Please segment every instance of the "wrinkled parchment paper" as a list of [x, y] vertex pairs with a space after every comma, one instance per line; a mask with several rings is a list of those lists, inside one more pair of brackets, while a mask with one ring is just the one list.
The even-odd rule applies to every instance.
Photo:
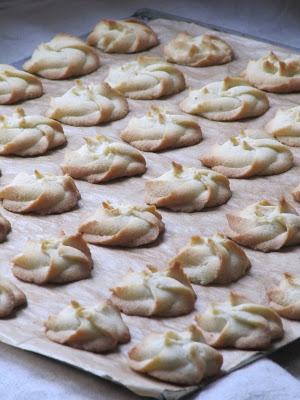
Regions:
[[[82, 196], [78, 209], [61, 215], [43, 216], [18, 215], [0, 209], [13, 225], [7, 241], [0, 245], [1, 263], [1, 275], [11, 278], [24, 290], [28, 299], [28, 307], [18, 311], [15, 316], [0, 321], [0, 340], [8, 344], [62, 361], [106, 379], [118, 382], [138, 394], [157, 398], [178, 399], [184, 395], [197, 389], [195, 386], [186, 388], [161, 382], [133, 372], [127, 365], [127, 350], [151, 331], [162, 332], [168, 329], [184, 330], [193, 318], [193, 314], [177, 318], [161, 319], [123, 316], [133, 338], [129, 344], [121, 346], [118, 351], [104, 355], [98, 355], [56, 344], [48, 340], [44, 334], [43, 323], [50, 313], [56, 313], [73, 298], [85, 305], [110, 296], [109, 288], [115, 285], [128, 269], [141, 270], [149, 263], [164, 268], [179, 249], [186, 244], [192, 235], [211, 235], [217, 230], [223, 232], [227, 225], [225, 215], [227, 211], [236, 210], [262, 199], [278, 200], [282, 194], [300, 211], [300, 205], [293, 201], [290, 192], [300, 181], [299, 155], [300, 149], [292, 148], [295, 159], [295, 167], [284, 174], [263, 178], [231, 180], [233, 195], [227, 204], [217, 208], [190, 214], [161, 211], [167, 230], [155, 244], [131, 250], [90, 246], [95, 264], [91, 279], [65, 285], [51, 285], [42, 287], [17, 281], [12, 275], [10, 261], [14, 255], [21, 251], [27, 239], [54, 238], [62, 229], [68, 234], [75, 232], [79, 224], [97, 208], [103, 200], [122, 201], [143, 204], [143, 190], [145, 180], [159, 176], [170, 168], [172, 160], [191, 166], [200, 166], [199, 157], [216, 141], [222, 142], [228, 137], [238, 133], [240, 128], [261, 127], [273, 116], [277, 108], [295, 106], [299, 100], [299, 94], [283, 95], [269, 94], [271, 109], [261, 117], [243, 122], [222, 123], [197, 118], [203, 130], [204, 141], [192, 147], [168, 151], [158, 154], [144, 153], [147, 163], [147, 172], [141, 177], [117, 180], [107, 184], [95, 185], [80, 181], [76, 182]], [[278, 282], [283, 272], [297, 273], [299, 268], [300, 247], [267, 254], [246, 249], [252, 264], [251, 272], [237, 282], [225, 287], [216, 286], [204, 287], [193, 285], [198, 296], [195, 312], [203, 311], [210, 301], [225, 301], [231, 289], [240, 292], [257, 302], [267, 302], [265, 290]], [[131, 117], [144, 114], [152, 103], [178, 110], [178, 103], [188, 94], [188, 90], [167, 99], [156, 101], [139, 101], [129, 100], [130, 112], [126, 118], [103, 126], [87, 128], [64, 126], [68, 142], [66, 148], [55, 150], [45, 156], [32, 158], [0, 157], [0, 167], [2, 171], [1, 185], [8, 184], [16, 174], [22, 171], [32, 173], [35, 168], [43, 172], [60, 173], [59, 165], [62, 161], [66, 150], [76, 149], [83, 144], [83, 137], [100, 133], [116, 139]], [[249, 58], [257, 58], [271, 50], [277, 51], [279, 55], [289, 54], [285, 50], [260, 42], [227, 34], [221, 34], [235, 50], [235, 60], [223, 66], [201, 68], [177, 67], [185, 73], [188, 87], [199, 88], [207, 83], [240, 73], [246, 65]], [[159, 19], [149, 23], [158, 34], [161, 45], [146, 53], [161, 55], [163, 44], [184, 29], [194, 35], [209, 31], [195, 24]], [[44, 113], [47, 109], [50, 97], [61, 95], [74, 84], [74, 80], [58, 81], [43, 80], [45, 93], [41, 98], [28, 101], [22, 104], [27, 113]], [[107, 55], [99, 52], [102, 64], [99, 70], [82, 78], [82, 82], [98, 82], [105, 78], [109, 67], [134, 59], [137, 55]], [[224, 358], [223, 372], [226, 373], [250, 362], [263, 354], [251, 351], [222, 350]], [[300, 323], [284, 320], [285, 336], [270, 349], [272, 351], [300, 337]], [[16, 106], [0, 106], [0, 114], [11, 114]]]

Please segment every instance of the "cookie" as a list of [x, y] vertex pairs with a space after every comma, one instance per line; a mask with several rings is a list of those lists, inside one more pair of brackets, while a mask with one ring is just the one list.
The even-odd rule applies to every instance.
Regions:
[[226, 215], [230, 229], [228, 233], [229, 237], [236, 242], [247, 247], [264, 252], [275, 251], [281, 249], [282, 247], [300, 244], [300, 217], [295, 209], [283, 198], [279, 202], [271, 203], [267, 200], [263, 200], [248, 206], [240, 211], [230, 213]]
[[155, 206], [122, 205], [114, 206], [108, 202], [103, 202], [102, 207], [95, 212], [90, 218], [79, 226], [79, 231], [87, 242], [94, 244], [109, 246], [136, 247], [154, 242], [164, 230], [164, 224], [161, 216], [156, 210]]
[[198, 168], [186, 167], [173, 161], [172, 169], [161, 176], [151, 180], [147, 180], [145, 184], [145, 201], [149, 204], [170, 209], [174, 211], [189, 212], [199, 211], [205, 208], [218, 206], [227, 202], [231, 196], [229, 181], [225, 176], [210, 170], [203, 168]]
[[43, 87], [41, 82], [38, 78], [33, 75], [23, 71], [21, 71], [7, 64], [0, 64], [0, 104], [14, 104], [21, 101], [32, 99], [42, 96], [43, 92]]
[[235, 293], [231, 293], [228, 301], [226, 302], [212, 304], [205, 312], [196, 316], [195, 320], [203, 335], [207, 344], [217, 348], [227, 348], [227, 347], [246, 350], [259, 350], [268, 348], [274, 340], [282, 339], [284, 333], [282, 322], [278, 314], [271, 307], [250, 302], [246, 298]]
[[185, 79], [182, 72], [172, 65], [157, 57], [151, 56], [140, 56], [135, 60], [124, 64], [120, 66], [113, 66], [109, 71], [106, 81], [111, 87], [119, 92], [123, 95], [132, 99], [149, 100], [169, 96], [180, 92], [185, 89]]
[[218, 284], [224, 285], [236, 281], [245, 275], [250, 267], [250, 261], [243, 249], [220, 233], [208, 237], [200, 236], [193, 236], [188, 244], [178, 252], [176, 256], [170, 261], [170, 265], [174, 265], [178, 263], [182, 266], [183, 270], [190, 282], [201, 285]]
[[176, 263], [164, 270], [159, 270], [155, 267], [149, 265], [145, 271], [137, 272], [131, 270], [126, 274], [116, 286], [111, 289], [112, 293], [111, 301], [125, 314], [149, 317], [153, 316], [162, 317], [174, 317], [187, 314], [193, 310], [196, 299], [196, 295], [181, 267], [180, 263]]
[[185, 115], [170, 111], [161, 107], [152, 106], [145, 116], [131, 118], [126, 128], [120, 134], [121, 139], [142, 151], [151, 152], [155, 152], [194, 145], [198, 143], [202, 140], [202, 132], [200, 127], [195, 119]]
[[121, 316], [117, 308], [113, 306], [110, 302], [106, 301], [99, 302], [94, 305], [86, 306], [82, 306], [76, 301], [72, 301], [69, 305], [55, 315], [50, 315], [44, 324], [47, 337], [52, 341], [64, 345], [91, 352], [97, 353], [110, 352], [115, 350], [119, 344], [127, 343], [130, 339], [130, 334], [128, 328], [123, 321]]
[[126, 99], [119, 93], [111, 88], [107, 83], [103, 82], [95, 84], [84, 85], [80, 80], [77, 80], [75, 85], [60, 97], [53, 97], [50, 101], [50, 106], [47, 112], [47, 116], [68, 125], [77, 126], [92, 126], [120, 119], [126, 116], [128, 112], [128, 104]]
[[233, 49], [223, 40], [215, 35], [205, 34], [197, 36], [194, 36], [186, 32], [180, 32], [177, 36], [165, 45], [164, 50], [164, 55], [167, 61], [192, 67], [204, 67], [223, 64], [230, 62], [233, 58]]
[[76, 150], [67, 152], [63, 163], [61, 167], [64, 172], [77, 179], [85, 180], [91, 183], [103, 183], [117, 178], [134, 176], [143, 174], [146, 169], [146, 162], [142, 154], [134, 148], [122, 142], [112, 140], [99, 134], [95, 137], [85, 137], [85, 144]]
[[294, 56], [284, 59], [282, 59], [274, 53], [271, 52], [257, 60], [250, 60], [243, 75], [256, 87], [263, 90], [276, 93], [283, 93], [300, 92], [300, 56]]
[[12, 271], [15, 276], [21, 280], [41, 285], [49, 283], [65, 283], [82, 280], [89, 277], [93, 266], [93, 263], [90, 251], [86, 243], [79, 234], [67, 236], [63, 233], [60, 237], [40, 240], [29, 240], [26, 244], [24, 250], [12, 259], [13, 265]]
[[8, 156], [9, 155], [15, 155], [24, 157], [28, 157], [42, 155], [55, 148], [64, 145], [67, 141], [63, 128], [60, 123], [56, 121], [41, 115], [26, 115], [24, 109], [18, 107], [13, 115], [14, 116], [8, 116], [0, 115], [0, 155]]
[[203, 342], [203, 338], [201, 333], [195, 325], [191, 325], [186, 331], [178, 332], [170, 330], [162, 333], [151, 333], [145, 337], [129, 351], [129, 366], [134, 370], [138, 372], [155, 378], [165, 382], [173, 383], [177, 385], [195, 385], [200, 383], [203, 379], [215, 376], [219, 374], [223, 361], [222, 355], [217, 351]]
[[10, 184], [0, 188], [0, 197], [3, 201], [3, 207], [8, 210], [15, 213], [32, 213], [44, 215], [47, 214], [56, 214], [65, 212], [71, 210], [76, 207], [81, 196], [72, 178], [67, 175], [59, 175], [41, 174], [38, 170], [32, 175], [25, 173], [18, 173]]
[[292, 168], [294, 163], [292, 152], [284, 145], [267, 135], [262, 131], [255, 129], [247, 129], [236, 136], [233, 136], [222, 144], [216, 144], [201, 157], [201, 162], [206, 166], [211, 168], [215, 171], [221, 173], [230, 178], [249, 178], [255, 176], [264, 176], [280, 174]]
[[94, 46], [107, 53], [134, 53], [143, 51], [155, 46], [158, 44], [158, 38], [154, 31], [146, 24], [138, 20], [131, 19], [123, 20], [111, 20], [105, 19], [98, 22], [98, 23], [89, 35], [87, 39], [88, 44]]
[[252, 86], [245, 80], [239, 77], [227, 77], [222, 81], [212, 82], [197, 90], [191, 90], [186, 98], [180, 104], [181, 109], [185, 112], [204, 117], [211, 120], [220, 121], [235, 121], [251, 117], [256, 117], [265, 113], [269, 108], [269, 100], [264, 92]]

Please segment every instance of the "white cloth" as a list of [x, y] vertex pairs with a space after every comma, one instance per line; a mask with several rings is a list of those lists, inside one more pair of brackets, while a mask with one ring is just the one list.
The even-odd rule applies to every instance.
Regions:
[[[40, 41], [47, 41], [56, 33], [62, 31], [79, 35], [88, 32], [100, 18], [116, 18], [129, 16], [136, 10], [143, 7], [150, 7], [185, 17], [197, 19], [281, 42], [288, 45], [299, 46], [299, 27], [300, 7], [295, 8], [292, 1], [284, 2], [276, 0], [262, 2], [258, 0], [249, 1], [229, 0], [223, 2], [211, 0], [186, 0], [181, 2], [154, 0], [134, 0], [130, 1], [102, 0], [0, 0], [0, 63], [10, 63], [28, 56]], [[136, 400], [141, 398], [123, 388], [83, 372], [49, 359], [4, 345], [0, 343], [0, 400], [54, 400], [58, 399], [69, 400]], [[300, 400], [300, 385], [299, 381], [272, 361], [265, 359], [237, 371], [213, 383], [199, 394], [192, 396], [194, 400]], [[285, 351], [281, 351], [278, 361], [300, 376], [300, 364], [297, 365], [297, 350], [298, 342]], [[273, 28], [276, 20], [276, 29]]]

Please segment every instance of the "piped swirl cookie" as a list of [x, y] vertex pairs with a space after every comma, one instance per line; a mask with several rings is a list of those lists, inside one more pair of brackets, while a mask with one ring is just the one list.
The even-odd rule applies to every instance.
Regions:
[[0, 197], [3, 201], [3, 207], [11, 212], [20, 213], [33, 213], [42, 215], [63, 213], [72, 209], [76, 206], [80, 198], [80, 194], [72, 178], [67, 175], [59, 175], [41, 174], [38, 170], [32, 175], [25, 173], [20, 173], [13, 179], [11, 183], [5, 186], [0, 189]]
[[266, 131], [282, 143], [291, 146], [300, 147], [300, 106], [296, 106], [288, 109], [279, 109], [276, 113], [274, 117], [269, 121], [265, 127]]
[[177, 385], [194, 385], [199, 384], [204, 378], [216, 376], [220, 371], [223, 361], [221, 353], [204, 343], [203, 342], [203, 337], [200, 331], [195, 325], [191, 325], [186, 331], [181, 332], [171, 331], [167, 331], [163, 333], [151, 333], [143, 339], [129, 351], [129, 366], [136, 371], [150, 376], [163, 381], [173, 383]]
[[165, 270], [159, 271], [156, 267], [148, 266], [146, 270], [141, 272], [130, 271], [116, 286], [112, 288], [112, 302], [124, 313], [130, 315], [135, 315], [148, 317], [152, 316], [163, 317], [174, 317], [187, 314], [193, 310], [196, 299], [196, 295], [181, 267], [180, 263], [175, 263]]
[[250, 302], [245, 298], [235, 293], [231, 293], [228, 302], [212, 304], [203, 314], [198, 314], [195, 318], [197, 324], [201, 330], [207, 344], [217, 348], [224, 348], [231, 347], [239, 349], [257, 350], [266, 348], [270, 346], [272, 341], [277, 340], [282, 338], [284, 333], [282, 322], [278, 314], [271, 307]]
[[17, 308], [26, 304], [27, 302], [26, 297], [23, 291], [21, 290], [9, 280], [7, 279], [0, 278], [0, 318], [4, 318], [10, 316], [15, 310]]
[[257, 60], [250, 60], [243, 75], [256, 87], [263, 90], [276, 93], [281, 93], [300, 92], [300, 56], [294, 56], [284, 60], [282, 59], [272, 52], [271, 52]]
[[211, 120], [222, 121], [234, 121], [252, 117], [256, 117], [265, 113], [269, 107], [269, 102], [265, 93], [249, 84], [246, 80], [238, 77], [227, 77], [222, 81], [214, 82], [206, 85], [202, 88], [197, 90], [191, 90], [187, 97], [180, 104], [181, 109], [185, 112], [201, 116]]
[[160, 233], [164, 231], [164, 224], [161, 216], [156, 210], [155, 206], [122, 205], [114, 206], [108, 202], [103, 202], [102, 207], [95, 212], [93, 216], [79, 226], [79, 231], [87, 242], [95, 244], [112, 246], [135, 247], [141, 246], [155, 241], [158, 237]]
[[89, 277], [93, 266], [93, 263], [90, 251], [86, 243], [79, 234], [68, 236], [62, 233], [61, 237], [44, 240], [29, 240], [26, 244], [23, 252], [14, 257], [12, 261], [13, 265], [12, 271], [15, 276], [23, 281], [32, 282], [41, 285], [49, 283], [66, 283], [81, 280]]
[[26, 157], [35, 156], [44, 154], [48, 151], [66, 143], [66, 138], [62, 127], [60, 123], [56, 121], [41, 115], [26, 115], [24, 110], [18, 106], [13, 116], [6, 116], [0, 115], [0, 155], [16, 155]]
[[228, 63], [233, 59], [233, 50], [225, 41], [214, 35], [204, 34], [205, 35], [193, 36], [186, 32], [181, 32], [164, 47], [164, 55], [167, 61], [192, 67], [203, 67]]
[[0, 243], [3, 242], [6, 238], [8, 234], [11, 230], [11, 225], [9, 221], [1, 214], [0, 215]]
[[128, 328], [123, 321], [121, 316], [117, 308], [107, 301], [102, 301], [95, 305], [87, 306], [82, 306], [76, 301], [72, 301], [68, 306], [55, 315], [50, 315], [44, 323], [47, 337], [51, 340], [60, 344], [69, 346], [91, 352], [99, 353], [111, 351], [115, 350], [119, 344], [127, 343], [130, 339], [130, 334]]
[[285, 145], [255, 129], [247, 129], [241, 132], [238, 136], [234, 136], [222, 144], [215, 144], [201, 159], [202, 163], [206, 166], [228, 177], [235, 178], [247, 178], [255, 176], [263, 176], [279, 174], [288, 171], [293, 165], [293, 154]]
[[274, 287], [268, 291], [269, 298], [271, 302], [270, 304], [272, 308], [276, 310], [282, 317], [294, 320], [300, 320], [300, 279], [299, 275], [296, 276], [285, 272], [280, 282], [278, 287]]
[[75, 36], [61, 33], [54, 36], [52, 40], [46, 43], [41, 43], [34, 51], [31, 58], [23, 65], [24, 70], [42, 77], [55, 80], [60, 79], [65, 79], [88, 74], [96, 70], [100, 65], [99, 57], [95, 49], [89, 46], [80, 39]]
[[64, 162], [61, 166], [62, 170], [74, 178], [85, 180], [91, 183], [100, 183], [109, 181], [116, 178], [124, 177], [128, 177], [144, 173], [146, 169], [146, 162], [142, 154], [134, 148], [124, 143], [112, 140], [99, 134], [95, 137], [89, 137], [85, 138], [85, 144], [75, 151], [71, 151], [66, 153]]
[[146, 203], [155, 205], [158, 207], [164, 207], [176, 211], [188, 212], [199, 211], [205, 208], [218, 206], [227, 202], [231, 196], [229, 181], [225, 176], [210, 170], [203, 168], [189, 168], [172, 161], [172, 169], [167, 172], [158, 178], [146, 181], [145, 186], [145, 199]]
[[140, 21], [132, 19], [128, 19], [126, 20], [102, 20], [98, 23], [90, 34], [87, 39], [88, 44], [94, 46], [107, 53], [133, 53], [143, 51], [155, 46], [158, 44], [158, 38], [154, 31], [146, 24]]
[[49, 110], [47, 112], [48, 117], [52, 118], [66, 124], [76, 126], [91, 126], [120, 119], [126, 116], [128, 112], [128, 105], [127, 101], [122, 95], [111, 88], [107, 83], [103, 82], [95, 84], [84, 85], [80, 80], [77, 80], [75, 85], [62, 96], [51, 98]]
[[0, 64], [0, 104], [13, 104], [22, 101], [39, 97], [43, 94], [43, 87], [41, 81], [35, 76], [23, 71], [18, 70], [12, 66], [5, 64]]
[[195, 145], [202, 140], [202, 132], [198, 123], [192, 118], [182, 114], [178, 114], [160, 107], [152, 106], [145, 116], [139, 117], [135, 117], [131, 118], [127, 126], [121, 133], [120, 137], [125, 141], [129, 143], [133, 146], [143, 151], [148, 151], [155, 152], [170, 149]]
[[300, 217], [297, 212], [285, 199], [281, 199], [278, 203], [271, 203], [267, 200], [263, 200], [257, 203], [251, 205], [240, 211], [231, 213], [226, 215], [230, 229], [228, 233], [229, 237], [239, 244], [264, 252], [280, 250], [282, 247], [300, 244]]
[[140, 56], [135, 60], [119, 66], [113, 67], [112, 66], [105, 81], [113, 88], [125, 96], [134, 99], [156, 99], [178, 93], [185, 89], [185, 82], [184, 75], [176, 68], [172, 65], [157, 57], [149, 56]]
[[178, 262], [182, 267], [184, 272], [190, 281], [195, 284], [205, 285], [212, 284], [228, 284], [235, 281], [244, 276], [250, 267], [250, 262], [246, 254], [238, 245], [221, 234], [217, 233], [210, 237], [196, 236], [192, 237], [188, 245], [181, 249], [175, 257], [170, 261], [170, 265], [176, 265]]

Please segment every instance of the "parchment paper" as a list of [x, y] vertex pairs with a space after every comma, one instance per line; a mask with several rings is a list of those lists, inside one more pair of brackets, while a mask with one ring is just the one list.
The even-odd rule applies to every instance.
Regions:
[[[166, 225], [166, 232], [155, 244], [131, 250], [90, 246], [95, 264], [91, 279], [60, 286], [54, 285], [42, 287], [17, 281], [12, 275], [10, 261], [14, 255], [21, 251], [28, 238], [34, 239], [54, 237], [63, 229], [67, 234], [75, 232], [79, 224], [97, 208], [103, 200], [122, 201], [142, 204], [144, 183], [146, 179], [159, 176], [170, 168], [172, 160], [191, 166], [200, 166], [199, 157], [215, 142], [238, 133], [240, 128], [261, 127], [272, 117], [279, 106], [289, 107], [297, 104], [300, 94], [282, 95], [269, 94], [271, 108], [264, 116], [239, 123], [221, 123], [198, 118], [203, 131], [204, 140], [196, 146], [163, 152], [158, 154], [144, 153], [148, 168], [142, 177], [122, 179], [101, 185], [95, 185], [80, 181], [75, 181], [82, 195], [78, 209], [61, 215], [41, 217], [15, 214], [0, 209], [13, 225], [7, 241], [0, 245], [1, 263], [1, 275], [9, 277], [23, 289], [28, 299], [28, 307], [18, 311], [16, 316], [0, 321], [0, 341], [62, 361], [106, 379], [118, 382], [138, 394], [157, 398], [178, 399], [198, 387], [182, 387], [164, 383], [131, 371], [127, 365], [127, 350], [151, 331], [162, 332], [168, 329], [183, 330], [192, 320], [195, 313], [204, 310], [209, 302], [226, 300], [230, 289], [240, 292], [257, 302], [267, 302], [265, 290], [278, 282], [283, 272], [297, 273], [299, 268], [300, 248], [291, 248], [266, 254], [246, 249], [252, 264], [251, 272], [237, 282], [225, 287], [215, 286], [205, 287], [193, 285], [198, 297], [194, 313], [183, 317], [162, 319], [123, 316], [133, 338], [129, 344], [121, 346], [118, 351], [104, 355], [98, 355], [56, 344], [48, 340], [44, 334], [43, 323], [50, 313], [56, 313], [73, 298], [85, 305], [110, 296], [109, 288], [115, 285], [128, 269], [141, 270], [149, 263], [164, 268], [177, 251], [186, 244], [192, 235], [210, 235], [217, 230], [222, 232], [227, 225], [225, 215], [229, 210], [235, 210], [262, 199], [277, 200], [283, 194], [300, 212], [300, 205], [293, 201], [290, 192], [299, 182], [299, 161], [300, 149], [292, 148], [295, 159], [295, 167], [284, 174], [263, 178], [231, 180], [233, 195], [227, 204], [217, 208], [190, 214], [161, 211]], [[249, 58], [256, 58], [273, 49], [280, 55], [289, 54], [285, 50], [256, 41], [226, 34], [221, 34], [235, 50], [235, 60], [227, 65], [204, 68], [177, 67], [185, 73], [188, 87], [199, 88], [206, 83], [221, 79], [228, 74], [235, 75], [243, 70]], [[166, 106], [178, 111], [178, 103], [187, 95], [188, 89], [181, 93], [160, 101], [139, 101], [129, 100], [130, 112], [126, 118], [101, 127], [79, 128], [64, 125], [68, 142], [67, 149], [77, 149], [83, 142], [83, 137], [100, 133], [118, 139], [119, 131], [125, 127], [132, 116], [145, 114], [151, 103]], [[1, 186], [9, 183], [16, 174], [22, 171], [32, 173], [35, 168], [43, 172], [60, 173], [59, 164], [63, 161], [65, 147], [41, 157], [31, 158], [1, 157], [0, 166], [2, 171]], [[161, 55], [162, 45], [183, 30], [196, 34], [210, 31], [194, 24], [159, 19], [149, 23], [159, 35], [161, 45], [146, 53]], [[39, 99], [28, 101], [22, 104], [27, 113], [44, 113], [47, 109], [50, 97], [61, 95], [74, 84], [74, 80], [56, 81], [43, 80], [45, 94]], [[222, 350], [224, 358], [223, 372], [226, 373], [250, 362], [263, 354], [251, 351]], [[135, 58], [135, 55], [107, 55], [100, 52], [102, 65], [99, 70], [83, 78], [82, 82], [97, 82], [105, 78], [110, 65], [123, 63]], [[283, 320], [285, 331], [283, 340], [276, 342], [270, 352], [300, 337], [300, 323]], [[11, 114], [16, 106], [0, 106], [0, 114]]]

